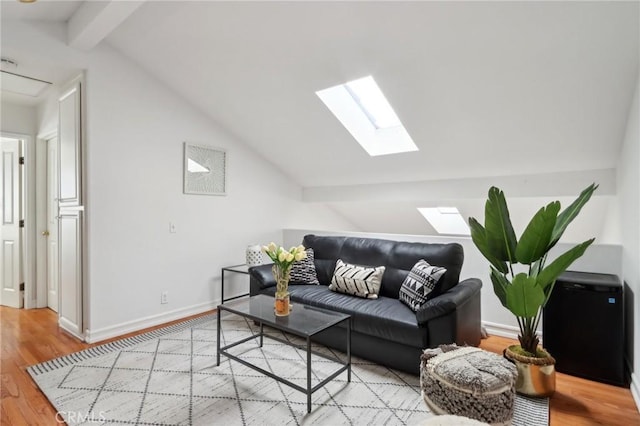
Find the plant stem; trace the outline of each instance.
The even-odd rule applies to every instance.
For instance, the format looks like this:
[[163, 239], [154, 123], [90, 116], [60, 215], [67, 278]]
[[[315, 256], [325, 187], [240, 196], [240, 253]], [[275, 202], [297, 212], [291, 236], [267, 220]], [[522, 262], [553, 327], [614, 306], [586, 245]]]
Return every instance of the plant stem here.
[[538, 309], [538, 311], [535, 318], [534, 326], [532, 331], [535, 336], [536, 331], [538, 327], [541, 316], [541, 309]]

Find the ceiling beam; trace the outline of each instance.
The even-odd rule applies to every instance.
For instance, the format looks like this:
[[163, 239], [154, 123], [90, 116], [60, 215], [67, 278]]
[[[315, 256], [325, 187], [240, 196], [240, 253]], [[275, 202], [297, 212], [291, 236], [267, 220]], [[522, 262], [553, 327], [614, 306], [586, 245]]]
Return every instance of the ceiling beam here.
[[519, 175], [407, 182], [315, 187], [303, 187], [303, 202], [390, 201], [435, 200], [460, 199], [484, 199], [490, 186], [496, 186], [503, 190], [510, 197], [542, 197], [575, 196], [588, 185], [594, 182], [600, 184], [596, 196], [616, 195], [616, 169], [602, 169], [600, 170], [590, 170], [539, 174], [535, 175]]
[[105, 38], [138, 8], [145, 2], [143, 1], [85, 1], [68, 21], [67, 30], [68, 45], [78, 49], [87, 51], [92, 49]]

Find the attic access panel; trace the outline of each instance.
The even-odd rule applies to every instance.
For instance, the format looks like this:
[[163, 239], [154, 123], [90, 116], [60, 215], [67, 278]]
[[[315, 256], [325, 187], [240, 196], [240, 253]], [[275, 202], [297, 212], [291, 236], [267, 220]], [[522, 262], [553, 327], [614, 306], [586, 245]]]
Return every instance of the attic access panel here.
[[226, 195], [227, 188], [226, 169], [227, 154], [224, 150], [208, 146], [197, 145], [184, 142], [184, 186], [183, 193], [188, 194], [211, 195]]

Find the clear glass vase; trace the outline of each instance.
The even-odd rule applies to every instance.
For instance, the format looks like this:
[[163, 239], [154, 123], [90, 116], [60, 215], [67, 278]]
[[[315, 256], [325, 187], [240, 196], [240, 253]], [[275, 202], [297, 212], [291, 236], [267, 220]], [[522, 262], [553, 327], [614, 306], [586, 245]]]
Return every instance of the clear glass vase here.
[[288, 290], [288, 286], [290, 278], [290, 268], [283, 268], [276, 264], [274, 264], [272, 270], [276, 283], [276, 289], [274, 305], [275, 313], [276, 316], [286, 316], [290, 314], [290, 296]]

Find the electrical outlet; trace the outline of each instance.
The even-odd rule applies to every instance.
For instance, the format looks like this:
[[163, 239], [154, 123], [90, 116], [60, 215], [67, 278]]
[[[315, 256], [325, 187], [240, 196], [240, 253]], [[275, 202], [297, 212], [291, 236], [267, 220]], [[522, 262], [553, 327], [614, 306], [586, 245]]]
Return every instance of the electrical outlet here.
[[168, 293], [167, 291], [163, 291], [161, 294], [161, 304], [167, 304], [168, 302]]

